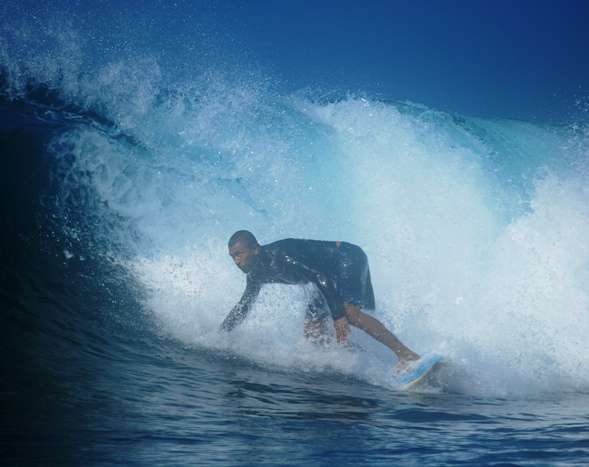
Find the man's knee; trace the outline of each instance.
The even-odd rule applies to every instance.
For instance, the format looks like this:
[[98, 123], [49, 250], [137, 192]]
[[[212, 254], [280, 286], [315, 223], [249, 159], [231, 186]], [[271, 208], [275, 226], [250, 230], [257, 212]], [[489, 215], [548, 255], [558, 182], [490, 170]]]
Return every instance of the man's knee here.
[[326, 324], [324, 319], [319, 319], [315, 320], [305, 320], [304, 327], [304, 331], [305, 337], [309, 338], [313, 338], [321, 336], [325, 334], [326, 328], [325, 330]]
[[349, 323], [355, 326], [357, 326], [360, 324], [363, 313], [362, 312], [359, 305], [349, 304], [345, 304], [344, 307], [345, 315]]

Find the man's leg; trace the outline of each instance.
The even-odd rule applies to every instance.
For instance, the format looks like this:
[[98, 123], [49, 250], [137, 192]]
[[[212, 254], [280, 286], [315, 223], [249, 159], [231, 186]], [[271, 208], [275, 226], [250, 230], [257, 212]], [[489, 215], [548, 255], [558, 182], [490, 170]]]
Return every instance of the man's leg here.
[[419, 358], [419, 355], [413, 352], [400, 341], [377, 319], [361, 311], [360, 305], [344, 304], [345, 316], [350, 324], [361, 329], [372, 337], [388, 347], [395, 353], [401, 362], [411, 361]]
[[304, 323], [304, 336], [310, 341], [315, 344], [322, 344], [326, 342], [328, 338], [326, 331], [326, 319], [320, 319], [316, 320], [306, 319]]
[[304, 328], [304, 335], [307, 339], [316, 344], [322, 344], [327, 343], [328, 339], [326, 325], [329, 314], [328, 310], [328, 306], [322, 294], [317, 288], [313, 288], [309, 301], [305, 317]]

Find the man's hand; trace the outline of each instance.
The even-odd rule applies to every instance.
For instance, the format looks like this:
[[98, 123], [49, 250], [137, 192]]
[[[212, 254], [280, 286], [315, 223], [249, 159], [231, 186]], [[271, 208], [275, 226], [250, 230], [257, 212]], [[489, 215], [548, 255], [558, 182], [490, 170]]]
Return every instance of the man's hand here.
[[350, 330], [349, 324], [347, 318], [344, 316], [334, 321], [334, 325], [335, 329], [336, 337], [338, 344], [346, 344], [347, 340]]

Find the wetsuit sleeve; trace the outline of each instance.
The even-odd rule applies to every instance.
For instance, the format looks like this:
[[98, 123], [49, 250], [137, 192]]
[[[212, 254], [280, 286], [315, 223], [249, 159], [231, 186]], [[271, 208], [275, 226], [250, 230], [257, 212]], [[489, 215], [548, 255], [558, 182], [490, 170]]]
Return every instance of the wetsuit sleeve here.
[[230, 331], [244, 320], [251, 308], [261, 289], [261, 283], [253, 280], [248, 277], [246, 287], [239, 302], [236, 304], [224, 320], [220, 328], [225, 331]]

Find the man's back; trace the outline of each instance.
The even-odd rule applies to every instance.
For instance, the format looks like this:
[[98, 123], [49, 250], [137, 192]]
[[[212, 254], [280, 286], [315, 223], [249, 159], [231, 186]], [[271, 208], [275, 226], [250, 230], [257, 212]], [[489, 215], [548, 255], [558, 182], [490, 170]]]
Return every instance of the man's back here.
[[338, 249], [349, 245], [343, 242], [300, 239], [288, 238], [271, 243], [263, 246], [262, 249], [267, 256], [274, 257], [281, 256], [290, 258], [303, 265], [308, 269], [328, 275], [335, 268]]

